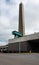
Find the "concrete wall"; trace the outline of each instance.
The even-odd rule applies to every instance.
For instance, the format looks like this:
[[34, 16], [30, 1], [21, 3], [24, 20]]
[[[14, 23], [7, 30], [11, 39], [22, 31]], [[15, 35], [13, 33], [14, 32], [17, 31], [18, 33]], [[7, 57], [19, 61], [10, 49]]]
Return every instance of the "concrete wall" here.
[[19, 42], [17, 43], [12, 43], [8, 44], [8, 51], [17, 52], [29, 52], [30, 50], [30, 46], [28, 42]]
[[12, 52], [17, 51], [18, 51], [19, 47], [19, 44], [17, 43], [10, 43], [12, 44], [8, 44], [8, 51], [11, 51], [9, 52], [13, 51]]

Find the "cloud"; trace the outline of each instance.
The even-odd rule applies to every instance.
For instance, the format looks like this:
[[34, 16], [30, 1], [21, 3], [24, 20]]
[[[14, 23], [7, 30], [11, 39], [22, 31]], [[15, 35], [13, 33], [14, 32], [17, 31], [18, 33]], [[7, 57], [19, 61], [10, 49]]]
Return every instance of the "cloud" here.
[[0, 40], [0, 46], [7, 45], [9, 43], [5, 42], [1, 42]]
[[29, 0], [30, 2], [31, 3], [35, 5], [39, 5], [39, 0]]
[[[32, 0], [30, 0], [29, 4], [27, 3], [25, 7], [25, 23], [26, 24], [25, 27], [28, 34], [30, 34], [35, 32], [39, 32], [39, 4], [34, 3], [34, 1], [32, 2]], [[39, 0], [38, 3], [39, 3]], [[37, 1], [37, 0], [36, 0]], [[31, 2], [32, 2], [32, 3]], [[34, 3], [34, 4], [33, 4]]]
[[0, 24], [6, 27], [7, 27], [11, 24], [9, 24], [9, 19], [6, 17], [2, 16], [1, 18], [0, 16]]

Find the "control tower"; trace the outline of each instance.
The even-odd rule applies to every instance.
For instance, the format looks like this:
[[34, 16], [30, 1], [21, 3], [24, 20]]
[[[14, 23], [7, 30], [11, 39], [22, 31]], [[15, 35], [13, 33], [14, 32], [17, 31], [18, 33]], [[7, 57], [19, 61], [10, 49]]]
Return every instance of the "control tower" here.
[[22, 3], [20, 3], [19, 6], [19, 27], [18, 31], [22, 33], [23, 33], [24, 36], [25, 34], [25, 27], [24, 22], [25, 24], [24, 19], [24, 7]]

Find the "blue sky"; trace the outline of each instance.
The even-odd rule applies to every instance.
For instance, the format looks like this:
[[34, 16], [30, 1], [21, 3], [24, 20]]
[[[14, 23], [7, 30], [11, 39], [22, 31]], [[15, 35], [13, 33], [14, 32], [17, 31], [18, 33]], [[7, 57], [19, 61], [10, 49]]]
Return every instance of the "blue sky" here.
[[4, 45], [8, 43], [8, 39], [13, 38], [12, 31], [14, 30], [18, 30], [18, 26], [19, 18], [19, 3], [22, 2], [23, 2], [24, 8], [24, 15], [25, 29], [25, 34], [28, 34], [26, 35], [31, 34], [35, 32], [39, 32], [39, 0], [0, 0], [0, 45]]

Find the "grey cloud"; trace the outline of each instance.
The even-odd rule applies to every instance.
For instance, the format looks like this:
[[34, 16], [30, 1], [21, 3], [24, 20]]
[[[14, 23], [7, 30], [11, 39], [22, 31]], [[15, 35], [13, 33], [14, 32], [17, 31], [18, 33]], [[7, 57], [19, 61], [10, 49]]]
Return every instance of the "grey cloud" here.
[[30, 5], [26, 5], [25, 10], [25, 14], [26, 12], [25, 17], [25, 18], [26, 23], [25, 21], [26, 25], [27, 30], [34, 31], [32, 32], [37, 32], [38, 31], [39, 33], [39, 24], [38, 26], [39, 22], [39, 5], [35, 5], [31, 4]]
[[16, 5], [16, 1], [14, 0], [5, 0], [5, 3], [8, 5], [14, 5], [15, 6]]
[[[18, 10], [18, 8], [15, 1], [11, 0], [14, 2], [8, 2], [8, 5], [5, 4], [5, 1], [2, 0], [1, 3], [0, 14], [1, 12], [0, 21], [0, 32], [1, 30], [0, 35], [0, 43], [1, 41], [0, 45], [2, 42], [7, 42], [9, 38], [13, 38], [12, 31], [18, 29], [16, 28], [17, 26], [17, 19], [16, 19], [18, 15], [17, 10]], [[2, 22], [1, 21], [1, 17], [3, 18], [3, 17], [7, 18], [8, 16], [9, 20], [9, 24], [11, 24], [9, 26], [5, 26], [5, 24], [2, 24], [7, 21], [3, 19]], [[1, 7], [4, 6], [5, 5], [5, 7]], [[14, 11], [12, 11], [13, 9]], [[14, 4], [11, 4], [12, 3]], [[13, 5], [14, 5], [14, 6], [13, 7]], [[7, 7], [8, 7], [8, 8], [7, 9]], [[16, 15], [16, 16], [15, 17], [15, 15]], [[3, 22], [3, 20], [4, 20], [4, 21]], [[7, 25], [7, 24], [6, 23], [6, 25]], [[16, 10], [16, 11], [15, 11], [15, 10]]]

